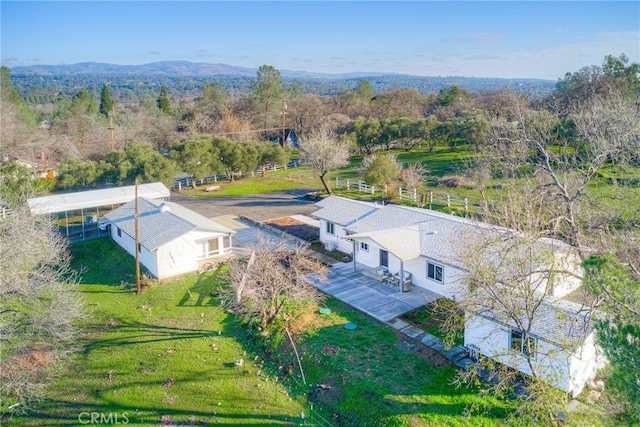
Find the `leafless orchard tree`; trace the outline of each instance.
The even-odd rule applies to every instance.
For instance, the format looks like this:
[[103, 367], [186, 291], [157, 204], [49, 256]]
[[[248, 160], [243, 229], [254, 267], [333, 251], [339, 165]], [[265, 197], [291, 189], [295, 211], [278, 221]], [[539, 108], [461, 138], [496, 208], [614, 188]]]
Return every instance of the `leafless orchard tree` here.
[[[557, 115], [544, 111], [535, 111], [525, 108], [519, 108], [514, 111], [514, 122], [494, 121], [491, 127], [488, 149], [484, 154], [493, 161], [493, 171], [514, 179], [514, 184], [524, 179], [537, 181], [539, 193], [546, 195], [546, 200], [550, 208], [545, 226], [550, 233], [558, 236], [577, 248], [585, 255], [582, 248], [592, 245], [594, 233], [608, 222], [613, 223], [620, 217], [638, 216], [637, 207], [635, 212], [629, 212], [630, 207], [639, 205], [626, 203], [608, 203], [612, 198], [621, 197], [614, 191], [603, 196], [597, 191], [591, 191], [602, 171], [608, 165], [623, 166], [634, 160], [640, 150], [640, 110], [638, 104], [627, 98], [616, 93], [609, 93], [576, 106], [570, 115], [566, 117], [564, 129]], [[624, 197], [630, 197], [627, 191]]]
[[302, 157], [306, 159], [309, 167], [315, 171], [320, 179], [328, 194], [332, 194], [332, 190], [326, 181], [326, 175], [330, 171], [348, 164], [350, 156], [349, 143], [345, 141], [339, 141], [333, 129], [327, 125], [321, 127], [312, 134], [310, 138], [299, 141], [299, 149]]
[[17, 207], [11, 215], [0, 220], [0, 250], [2, 254], [0, 258], [0, 343], [2, 356], [0, 360], [0, 415], [28, 412], [31, 403], [39, 399], [45, 387], [56, 376], [56, 368], [65, 354], [72, 350], [79, 331], [78, 320], [83, 318], [83, 303], [72, 284], [75, 279], [69, 266], [70, 259], [64, 239], [48, 217], [31, 217], [26, 207]]
[[401, 179], [407, 189], [412, 190], [419, 190], [425, 182], [426, 177], [429, 172], [421, 162], [413, 162], [408, 164], [408, 166], [401, 171]]
[[324, 276], [326, 269], [320, 262], [308, 256], [306, 248], [300, 245], [293, 245], [285, 239], [274, 241], [260, 235], [257, 243], [249, 249], [251, 256], [243, 259], [234, 258], [229, 262], [230, 287], [223, 291], [225, 300], [230, 308], [248, 320], [251, 324], [256, 323], [263, 329], [274, 323], [278, 319], [291, 320], [293, 314], [284, 312], [291, 304], [303, 301], [320, 302], [322, 295], [306, 276], [314, 273]]

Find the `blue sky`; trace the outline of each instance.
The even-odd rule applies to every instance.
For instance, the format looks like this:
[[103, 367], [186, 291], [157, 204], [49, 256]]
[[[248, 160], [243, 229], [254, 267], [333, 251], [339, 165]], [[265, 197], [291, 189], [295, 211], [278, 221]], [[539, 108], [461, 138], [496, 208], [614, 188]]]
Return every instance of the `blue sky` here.
[[333, 73], [375, 71], [430, 76], [525, 77], [555, 80], [584, 66], [602, 64], [605, 55], [625, 53], [631, 61], [640, 62], [640, 1], [537, 1], [533, 2], [501, 1], [440, 2], [428, 1], [398, 2], [342, 1], [232, 2], [210, 1], [184, 2], [162, 1], [82, 1], [2, 1], [0, 5], [1, 23], [1, 63], [7, 66], [93, 62], [120, 64], [141, 64], [166, 60], [219, 63], [256, 68], [266, 63], [280, 69]]

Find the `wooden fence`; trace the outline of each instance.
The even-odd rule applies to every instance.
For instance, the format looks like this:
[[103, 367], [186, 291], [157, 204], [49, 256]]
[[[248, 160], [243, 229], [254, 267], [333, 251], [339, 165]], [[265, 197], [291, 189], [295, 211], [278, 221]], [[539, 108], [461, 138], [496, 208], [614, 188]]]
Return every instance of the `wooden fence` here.
[[[240, 177], [246, 175], [255, 176], [255, 174], [259, 174], [277, 171], [285, 169], [298, 167], [307, 164], [304, 159], [291, 160], [287, 165], [271, 164], [266, 164], [258, 166], [257, 168], [251, 171], [238, 172], [233, 176]], [[197, 186], [227, 180], [228, 176], [225, 174], [217, 174], [195, 180], [191, 177], [174, 178], [173, 188], [180, 190], [184, 187], [189, 187], [193, 185], [194, 181]]]
[[[468, 213], [471, 211], [483, 211], [485, 208], [483, 201], [480, 199], [470, 201], [468, 197], [461, 197], [449, 194], [431, 191], [423, 193], [414, 189], [410, 190], [403, 188], [398, 188], [397, 192], [397, 197], [401, 200], [406, 201], [417, 206], [433, 210], [434, 208], [447, 208], [453, 211], [458, 210]], [[335, 189], [350, 192], [367, 193], [373, 195], [377, 193], [382, 197], [382, 188], [368, 185], [362, 181], [352, 181], [349, 179], [344, 179], [336, 178]]]

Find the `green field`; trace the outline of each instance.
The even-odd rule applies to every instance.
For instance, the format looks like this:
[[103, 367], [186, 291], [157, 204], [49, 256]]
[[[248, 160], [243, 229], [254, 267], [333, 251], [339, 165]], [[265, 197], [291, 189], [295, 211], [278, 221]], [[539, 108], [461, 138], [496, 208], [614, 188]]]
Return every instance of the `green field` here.
[[[225, 311], [211, 294], [223, 282], [220, 271], [187, 276], [173, 282], [152, 286], [137, 296], [131, 283], [133, 264], [128, 256], [106, 239], [73, 244], [74, 266], [85, 271], [80, 289], [91, 315], [77, 353], [73, 354], [67, 367], [49, 389], [47, 399], [38, 405], [30, 416], [10, 419], [12, 425], [60, 426], [82, 424], [92, 412], [127, 420], [129, 425], [181, 423], [185, 425], [221, 424], [226, 425], [254, 425], [481, 426], [501, 425], [506, 414], [513, 410], [514, 402], [481, 397], [472, 390], [456, 389], [451, 383], [456, 369], [448, 365], [437, 367], [426, 357], [420, 357], [412, 346], [388, 328], [331, 298], [325, 303], [333, 311], [327, 315], [318, 314], [317, 307], [309, 309], [294, 330], [307, 381], [305, 386], [290, 346], [285, 343], [268, 356], [237, 318]], [[473, 403], [487, 410], [476, 415], [466, 415], [465, 409]], [[343, 328], [347, 322], [359, 326], [353, 332]], [[234, 363], [243, 358], [242, 367]], [[124, 266], [114, 270], [114, 263]]]

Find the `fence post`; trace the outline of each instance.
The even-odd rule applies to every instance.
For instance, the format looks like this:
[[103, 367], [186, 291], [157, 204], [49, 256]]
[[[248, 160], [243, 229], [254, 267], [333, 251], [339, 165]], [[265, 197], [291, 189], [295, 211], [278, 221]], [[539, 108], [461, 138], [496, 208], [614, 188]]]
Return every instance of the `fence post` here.
[[449, 194], [447, 194], [447, 207], [450, 207], [451, 205], [451, 198]]
[[349, 190], [350, 190], [350, 181], [347, 177], [346, 189]]
[[414, 187], [413, 192], [413, 202], [416, 202], [417, 200], [417, 191]]
[[181, 192], [182, 190], [182, 188], [181, 181], [178, 181], [178, 191]]
[[433, 191], [430, 191], [429, 207], [430, 211], [432, 209], [433, 197]]
[[371, 187], [371, 194], [373, 195], [375, 190], [375, 186], [373, 184]]
[[398, 189], [400, 199], [402, 199], [402, 189], [400, 186]]
[[339, 177], [336, 177], [335, 180], [335, 189], [338, 189], [339, 187]]
[[468, 199], [466, 196], [464, 199], [464, 206], [465, 212], [468, 212]]

